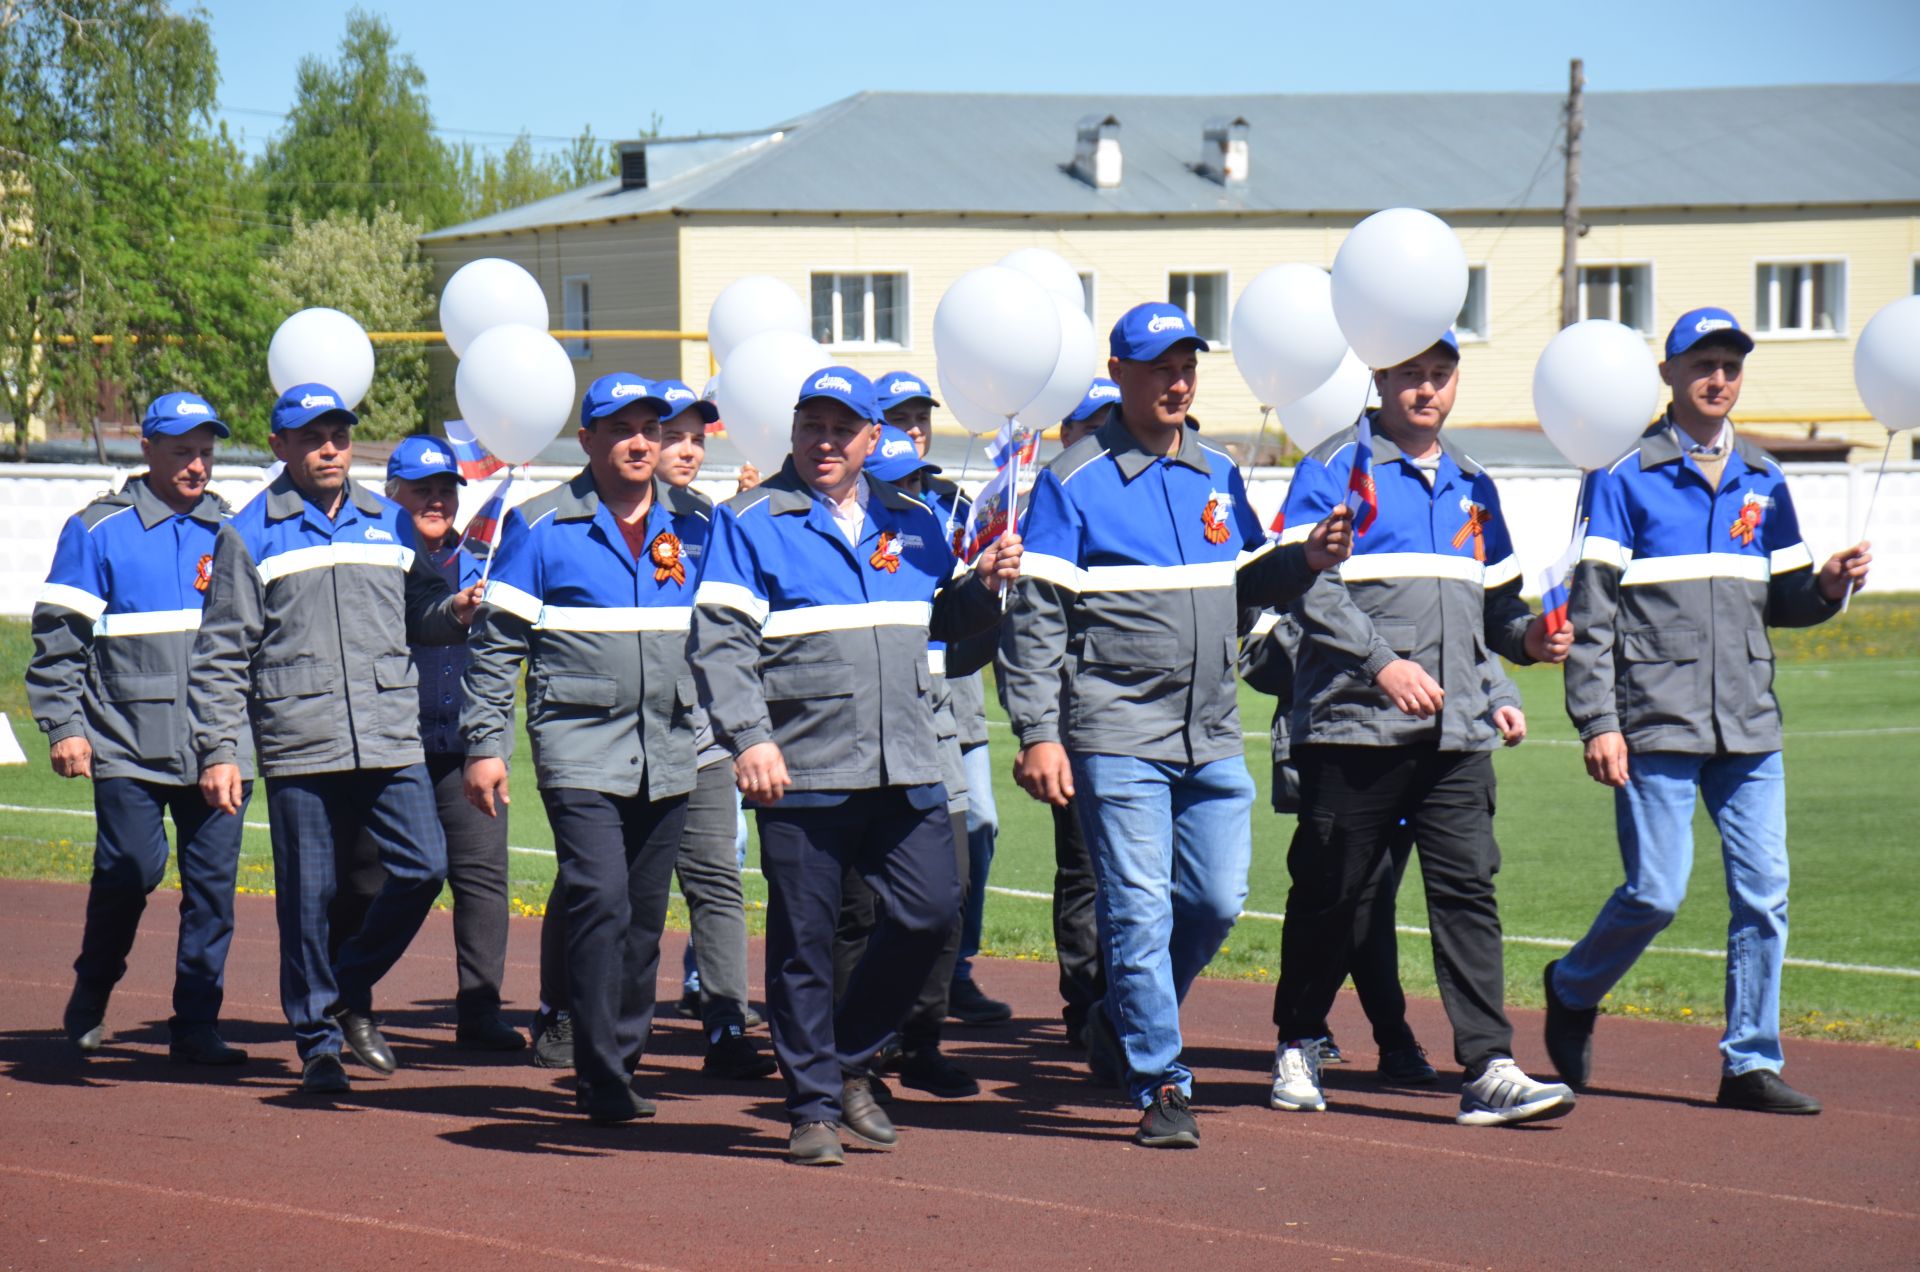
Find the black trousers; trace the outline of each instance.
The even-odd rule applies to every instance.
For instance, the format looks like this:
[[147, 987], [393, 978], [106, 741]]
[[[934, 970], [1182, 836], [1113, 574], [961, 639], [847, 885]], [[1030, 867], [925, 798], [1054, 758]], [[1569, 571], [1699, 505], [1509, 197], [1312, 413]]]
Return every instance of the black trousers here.
[[[1406, 999], [1399, 978], [1395, 901], [1414, 847], [1411, 832], [1403, 825], [1396, 827], [1387, 852], [1368, 881], [1356, 907], [1354, 931], [1348, 958], [1348, 970], [1355, 992], [1368, 1019], [1376, 1045], [1381, 1052], [1411, 1048], [1417, 1041], [1406, 1021]], [[1320, 1034], [1329, 1033], [1323, 1021]]]
[[[463, 1023], [498, 1013], [501, 1007], [509, 922], [508, 816], [503, 805], [498, 817], [488, 817], [466, 801], [463, 788], [464, 755], [429, 754], [426, 763], [447, 845], [448, 882], [453, 898], [453, 924], [457, 974], [456, 1013]], [[364, 834], [341, 846], [336, 857], [337, 890], [329, 909], [330, 952], [337, 957], [339, 945], [359, 929], [368, 908], [386, 880], [375, 842]]]
[[1066, 807], [1052, 807], [1056, 869], [1053, 888], [1052, 919], [1059, 971], [1058, 987], [1063, 1002], [1062, 1015], [1070, 1036], [1081, 1036], [1090, 1009], [1105, 997], [1106, 981], [1096, 922], [1096, 881], [1075, 806], [1070, 802]]
[[575, 1045], [575, 1068], [583, 1087], [598, 1091], [628, 1086], [642, 1056], [654, 1013], [660, 941], [687, 802], [684, 796], [657, 801], [574, 788], [542, 789], [559, 863], [554, 898], [565, 910], [566, 965]]
[[1309, 745], [1294, 750], [1302, 781], [1302, 807], [1288, 859], [1291, 883], [1283, 932], [1281, 975], [1275, 993], [1274, 1020], [1282, 1040], [1319, 1036], [1339, 986], [1346, 977], [1358, 906], [1385, 860], [1389, 864], [1400, 821], [1419, 848], [1439, 990], [1453, 1029], [1455, 1059], [1473, 1075], [1494, 1058], [1511, 1055], [1512, 1031], [1503, 1009], [1504, 975], [1501, 929], [1492, 883], [1500, 860], [1492, 829], [1496, 783], [1490, 753], [1441, 751], [1435, 746], [1378, 747]]
[[[864, 1071], [874, 1052], [896, 1032], [952, 932], [962, 897], [955, 869], [955, 835], [944, 802], [921, 810], [900, 787], [851, 792], [842, 803], [821, 807], [763, 809], [757, 812], [762, 863], [769, 889], [767, 932], [767, 992], [775, 1049], [787, 1087], [787, 1111], [793, 1123], [840, 1120], [840, 1086], [846, 1076]], [[878, 898], [880, 920], [836, 1004], [833, 949], [847, 870], [856, 870]]]
[[[965, 817], [949, 808], [956, 844], [956, 870], [963, 899], [961, 910], [954, 916], [954, 927], [899, 1029], [901, 1046], [910, 1051], [939, 1046], [948, 1009], [952, 979], [963, 934], [966, 896], [970, 885], [971, 855]], [[836, 929], [834, 951], [834, 991], [836, 1004], [843, 998], [880, 917], [877, 896], [856, 868], [850, 868], [844, 874], [841, 907]]]

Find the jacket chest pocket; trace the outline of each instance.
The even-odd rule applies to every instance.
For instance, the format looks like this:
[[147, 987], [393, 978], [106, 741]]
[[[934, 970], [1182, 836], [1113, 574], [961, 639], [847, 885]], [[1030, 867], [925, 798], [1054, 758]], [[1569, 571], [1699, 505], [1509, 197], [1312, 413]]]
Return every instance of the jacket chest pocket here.
[[852, 665], [841, 660], [767, 666], [762, 673], [763, 691], [775, 739], [794, 769], [822, 771], [849, 768], [856, 751], [858, 727], [844, 701], [853, 698], [855, 681]]
[[110, 716], [117, 717], [125, 745], [141, 760], [167, 759], [181, 749], [184, 733], [174, 705], [180, 697], [178, 678], [172, 672], [158, 673], [108, 673], [100, 677], [100, 693]]
[[395, 654], [377, 657], [374, 661], [375, 686], [383, 691], [415, 689], [419, 682], [419, 669], [411, 655]]
[[1376, 633], [1394, 654], [1402, 658], [1410, 658], [1417, 650], [1419, 638], [1418, 625], [1413, 621], [1380, 619], [1374, 621], [1373, 626]]
[[1115, 706], [1153, 704], [1183, 690], [1192, 678], [1191, 656], [1183, 657], [1179, 639], [1169, 635], [1123, 631], [1112, 628], [1091, 628], [1084, 633], [1075, 668], [1069, 728], [1112, 726], [1119, 722], [1109, 713]]
[[617, 697], [617, 685], [612, 677], [562, 673], [549, 674], [542, 678], [539, 690], [539, 709], [544, 713], [577, 715], [606, 713], [614, 707]]
[[254, 678], [256, 701], [254, 707], [258, 739], [263, 758], [291, 755], [331, 745], [341, 719], [336, 700], [343, 681], [338, 666], [309, 659], [258, 668]]

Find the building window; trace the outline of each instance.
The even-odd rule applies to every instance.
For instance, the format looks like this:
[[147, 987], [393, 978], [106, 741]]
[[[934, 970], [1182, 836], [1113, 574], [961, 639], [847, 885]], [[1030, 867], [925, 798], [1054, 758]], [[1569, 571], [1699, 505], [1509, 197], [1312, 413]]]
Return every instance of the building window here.
[[[1089, 321], [1097, 327], [1095, 303], [1095, 273], [1088, 271], [1081, 271], [1078, 275], [1082, 287], [1084, 312]], [[1916, 265], [1916, 278], [1920, 278], [1920, 265]]]
[[[562, 281], [562, 328], [566, 330], [591, 330], [590, 281], [587, 275], [565, 276]], [[591, 353], [591, 341], [585, 338], [567, 338], [561, 342], [569, 356], [577, 360], [588, 358]]]
[[1198, 335], [1210, 345], [1225, 347], [1228, 342], [1229, 318], [1228, 302], [1229, 278], [1227, 272], [1184, 272], [1169, 274], [1168, 301], [1184, 309], [1195, 323]]
[[1584, 266], [1580, 268], [1580, 319], [1610, 319], [1649, 335], [1653, 330], [1653, 303], [1652, 266], [1645, 264]]
[[1468, 287], [1466, 296], [1454, 325], [1456, 337], [1464, 341], [1483, 341], [1489, 337], [1485, 266], [1475, 265], [1469, 267]]
[[907, 276], [902, 273], [832, 273], [811, 274], [812, 334], [817, 341], [827, 346], [905, 347], [907, 327]]
[[1786, 335], [1830, 335], [1845, 331], [1845, 263], [1836, 261], [1759, 264], [1756, 269], [1755, 333]]

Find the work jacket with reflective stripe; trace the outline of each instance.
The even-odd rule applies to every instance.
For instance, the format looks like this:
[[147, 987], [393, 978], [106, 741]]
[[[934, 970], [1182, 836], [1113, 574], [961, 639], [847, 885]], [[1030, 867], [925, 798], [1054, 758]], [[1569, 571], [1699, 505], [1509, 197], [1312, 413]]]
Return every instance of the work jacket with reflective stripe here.
[[[464, 643], [443, 645], [425, 644], [412, 647], [419, 678], [420, 730], [423, 749], [428, 755], [460, 755], [464, 749], [458, 726], [464, 709], [463, 677], [469, 660], [468, 646]], [[481, 581], [484, 562], [457, 535], [449, 546], [421, 553], [453, 591], [461, 591]]]
[[[938, 642], [931, 652], [935, 672], [946, 676], [958, 745], [964, 751], [988, 742], [982, 678], [978, 671], [949, 670], [950, 655], [944, 642]], [[972, 501], [953, 483], [929, 476], [924, 483], [919, 497], [940, 519], [950, 545], [963, 535]], [[981, 651], [981, 665], [992, 659], [989, 648]], [[949, 781], [950, 793], [956, 790]]]
[[694, 694], [685, 652], [700, 557], [708, 536], [710, 504], [696, 492], [657, 481], [645, 524], [643, 553], [637, 561], [620, 526], [599, 496], [591, 471], [584, 469], [570, 481], [509, 511], [470, 647], [462, 728], [468, 755], [507, 757], [513, 747], [512, 706], [519, 667], [527, 665], [528, 728], [538, 784], [543, 788], [575, 788], [656, 801], [689, 793], [695, 784]]
[[[1499, 744], [1488, 697], [1496, 654], [1527, 664], [1523, 636], [1533, 616], [1520, 597], [1521, 574], [1492, 479], [1443, 433], [1437, 467], [1425, 475], [1382, 431], [1370, 428], [1375, 516], [1363, 534], [1358, 524], [1366, 518], [1358, 507], [1353, 555], [1338, 568], [1325, 573], [1291, 609], [1302, 630], [1293, 688], [1292, 743], [1391, 746], [1428, 743], [1447, 751], [1491, 750]], [[1297, 465], [1282, 512], [1282, 541], [1300, 540], [1339, 503], [1356, 503], [1349, 491], [1360, 430], [1350, 426], [1325, 442]], [[1400, 711], [1375, 682], [1381, 670], [1400, 657], [1415, 661], [1444, 689], [1444, 706], [1438, 716], [1424, 720]]]
[[845, 792], [885, 787], [938, 788], [944, 779], [928, 655], [929, 637], [952, 641], [988, 629], [999, 616], [999, 598], [971, 573], [959, 578], [940, 520], [925, 505], [884, 483], [866, 477], [868, 499], [860, 542], [851, 546], [827, 505], [799, 478], [789, 461], [777, 476], [717, 507], [696, 600], [690, 649], [696, 682], [718, 738], [736, 756], [762, 741], [777, 742], [797, 792]]
[[1644, 433], [1641, 445], [1608, 469], [1590, 473], [1585, 490], [1587, 517], [1582, 555], [1573, 574], [1569, 613], [1576, 637], [1564, 678], [1567, 710], [1582, 739], [1620, 731], [1633, 752], [1768, 753], [1782, 747], [1782, 713], [1773, 692], [1774, 661], [1767, 626], [1811, 626], [1839, 612], [1818, 590], [1811, 552], [1803, 541], [1784, 475], [1775, 462], [1737, 432], [1716, 490], [1683, 449], [1665, 419]]
[[1186, 427], [1175, 449], [1164, 458], [1141, 447], [1115, 412], [1108, 423], [1055, 458], [1039, 475], [1017, 526], [1024, 541], [1023, 574], [1004, 628], [999, 677], [1018, 743], [1060, 742], [1071, 752], [1121, 755], [1180, 764], [1200, 764], [1244, 753], [1236, 696], [1239, 613], [1244, 606], [1284, 606], [1307, 589], [1313, 578], [1302, 546], [1267, 543], [1230, 456], [1202, 444], [1196, 428]]
[[[64, 524], [48, 579], [31, 616], [35, 651], [26, 678], [30, 708], [51, 743], [84, 736], [92, 747], [92, 773], [97, 778], [132, 778], [170, 784], [193, 784], [199, 772], [186, 705], [192, 646], [201, 623], [216, 537], [230, 511], [217, 496], [205, 492], [190, 513], [176, 514], [139, 474], [119, 492], [98, 498]], [[251, 777], [251, 744], [242, 746], [237, 760]]]
[[399, 505], [351, 481], [331, 522], [283, 473], [223, 527], [216, 542], [203, 620], [194, 646], [188, 700], [200, 768], [235, 761], [250, 723], [261, 773], [268, 778], [327, 772], [400, 767], [420, 761], [418, 677], [409, 644], [452, 644], [464, 639], [467, 631], [452, 615], [453, 596], [437, 571], [418, 554], [412, 519]]

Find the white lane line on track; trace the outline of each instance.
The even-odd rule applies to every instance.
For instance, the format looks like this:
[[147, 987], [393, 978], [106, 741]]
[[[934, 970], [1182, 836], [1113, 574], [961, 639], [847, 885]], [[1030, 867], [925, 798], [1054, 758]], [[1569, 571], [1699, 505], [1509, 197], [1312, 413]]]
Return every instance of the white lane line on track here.
[[[1826, 730], [1790, 730], [1783, 733], [1786, 740], [1806, 738], [1827, 739], [1920, 734], [1920, 726], [1886, 726], [1869, 728]], [[1530, 738], [1521, 745], [1581, 747], [1585, 744], [1576, 738]], [[1269, 732], [1243, 731], [1241, 735], [1247, 741], [1270, 741]], [[989, 718], [988, 727], [1006, 730], [1012, 728], [1008, 722]]]

